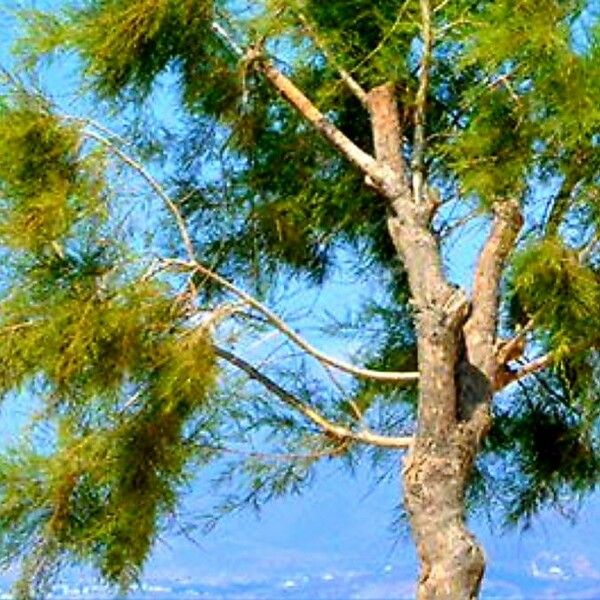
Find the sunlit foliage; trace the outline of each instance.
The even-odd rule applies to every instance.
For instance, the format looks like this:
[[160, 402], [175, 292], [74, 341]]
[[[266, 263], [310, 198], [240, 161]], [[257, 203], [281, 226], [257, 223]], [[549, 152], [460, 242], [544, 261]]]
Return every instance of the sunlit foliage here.
[[[10, 80], [0, 92], [0, 245], [3, 258], [0, 309], [0, 392], [6, 397], [24, 391], [40, 401], [29, 439], [6, 453], [0, 461], [0, 556], [24, 561], [22, 596], [34, 595], [64, 562], [90, 563], [110, 582], [125, 588], [137, 578], [165, 520], [177, 509], [182, 491], [198, 464], [225, 453], [224, 440], [236, 446], [257, 440], [299, 456], [296, 462], [274, 465], [256, 454], [225, 468], [221, 481], [242, 481], [239, 495], [225, 498], [223, 514], [303, 488], [319, 458], [342, 456], [351, 467], [361, 454], [350, 442], [340, 448], [262, 390], [226, 373], [219, 386], [212, 334], [222, 323], [210, 321], [225, 293], [201, 274], [154, 266], [156, 257], [182, 258], [181, 231], [165, 224], [176, 208], [184, 220], [197, 256], [236, 284], [269, 298], [296, 285], [323, 286], [342, 270], [377, 288], [358, 314], [332, 328], [338, 336], [346, 332], [366, 365], [383, 370], [416, 369], [417, 334], [406, 274], [387, 232], [389, 207], [350, 165], [310, 128], [242, 54], [247, 47], [260, 48], [319, 108], [329, 120], [367, 152], [373, 145], [368, 111], [342, 80], [343, 72], [366, 90], [387, 82], [393, 84], [399, 104], [404, 156], [410, 166], [415, 159], [415, 117], [423, 44], [419, 1], [307, 0], [244, 2], [177, 0], [86, 0], [60, 3], [51, 12], [22, 11], [17, 55], [26, 78], [60, 55], [80, 72], [80, 93], [129, 140], [65, 115], [34, 87]], [[593, 3], [582, 0], [468, 1], [432, 2], [433, 45], [425, 107], [426, 150], [423, 167], [442, 204], [433, 223], [446, 264], [455, 243], [474, 245], [465, 223], [487, 224], [493, 204], [518, 200], [526, 221], [503, 286], [501, 335], [526, 335], [523, 361], [554, 352], [551, 369], [531, 377], [503, 397], [470, 495], [476, 502], [498, 497], [510, 523], [528, 522], [539, 509], [581, 497], [598, 482], [598, 333], [600, 325], [600, 178], [600, 31]], [[277, 370], [266, 360], [264, 369], [305, 402], [351, 428], [374, 422], [386, 433], [403, 433], [414, 423], [416, 389], [324, 379], [300, 361], [288, 360]], [[132, 170], [146, 187], [155, 177], [174, 201], [171, 207], [139, 208]], [[254, 342], [270, 331], [258, 314], [239, 317]], [[46, 446], [33, 443], [41, 423], [53, 430]], [[144, 176], [123, 159], [124, 152], [147, 167]], [[237, 341], [237, 320], [221, 338]]]

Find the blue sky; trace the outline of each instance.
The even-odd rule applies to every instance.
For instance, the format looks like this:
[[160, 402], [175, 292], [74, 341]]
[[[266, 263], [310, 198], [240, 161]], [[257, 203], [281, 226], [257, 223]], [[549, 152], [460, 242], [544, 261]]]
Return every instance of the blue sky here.
[[[209, 536], [198, 538], [197, 546], [182, 538], [170, 537], [159, 544], [146, 570], [148, 580], [164, 587], [177, 583], [190, 583], [211, 590], [220, 598], [235, 593], [239, 597], [285, 598], [334, 597], [377, 598], [410, 597], [416, 572], [414, 550], [409, 537], [392, 531], [391, 526], [400, 491], [398, 480], [385, 482], [372, 490], [365, 466], [360, 466], [353, 478], [327, 464], [318, 470], [316, 484], [302, 496], [279, 500], [266, 507], [258, 519], [249, 511], [223, 521]], [[475, 521], [472, 526], [485, 544], [489, 565], [484, 598], [600, 598], [600, 493], [586, 501], [574, 526], [555, 514], [544, 514], [526, 533], [492, 531], [484, 521]], [[0, 17], [0, 63], [6, 64], [6, 46], [13, 32], [11, 22]], [[186, 501], [189, 511], [200, 510], [207, 488], [199, 480]], [[5, 433], [15, 428], [14, 405], [2, 409], [0, 431]], [[459, 272], [468, 271], [470, 258], [463, 258], [459, 263]], [[0, 8], [12, 4], [11, 0], [0, 0]]]

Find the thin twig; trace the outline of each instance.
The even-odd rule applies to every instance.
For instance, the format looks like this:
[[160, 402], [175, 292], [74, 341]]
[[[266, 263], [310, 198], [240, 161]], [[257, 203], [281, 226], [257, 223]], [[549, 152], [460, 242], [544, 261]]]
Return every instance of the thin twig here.
[[375, 55], [379, 53], [396, 31], [402, 22], [402, 18], [407, 9], [411, 4], [410, 0], [406, 0], [398, 12], [395, 20], [391, 27], [381, 39], [377, 46], [356, 64], [351, 70], [351, 72], [356, 72], [361, 67], [372, 59]]
[[425, 132], [426, 120], [426, 106], [429, 83], [433, 44], [433, 36], [431, 20], [431, 8], [429, 0], [420, 0], [422, 24], [422, 36], [423, 46], [419, 77], [419, 85], [415, 101], [415, 113], [414, 117], [415, 129], [414, 133], [412, 169], [413, 173], [413, 194], [415, 202], [422, 202], [424, 179], [424, 159], [426, 140]]
[[263, 461], [282, 462], [315, 461], [324, 458], [329, 458], [341, 455], [348, 449], [349, 441], [345, 440], [332, 448], [311, 452], [304, 453], [264, 452], [240, 449], [219, 445], [207, 444], [200, 442], [193, 443], [199, 448], [222, 453], [242, 456], [250, 459], [254, 459]]
[[580, 264], [584, 265], [593, 253], [600, 243], [600, 234], [597, 234], [578, 251], [578, 257]]
[[325, 44], [319, 37], [310, 23], [303, 13], [298, 13], [298, 17], [304, 28], [320, 50], [325, 58], [338, 72], [342, 80], [347, 87], [361, 103], [364, 107], [368, 107], [368, 96], [366, 92], [347, 70], [338, 64], [335, 58], [327, 48]]
[[149, 185], [152, 189], [163, 202], [174, 218], [189, 259], [195, 261], [196, 255], [193, 243], [190, 236], [184, 219], [178, 207], [158, 182], [147, 170], [142, 164], [126, 153], [104, 136], [96, 132], [88, 130], [83, 130], [82, 135], [95, 140], [104, 146], [118, 157], [123, 162], [136, 171]]

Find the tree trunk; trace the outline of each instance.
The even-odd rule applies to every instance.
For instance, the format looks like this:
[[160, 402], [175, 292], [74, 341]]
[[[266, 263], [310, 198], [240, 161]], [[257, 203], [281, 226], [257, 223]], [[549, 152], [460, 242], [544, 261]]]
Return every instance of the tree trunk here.
[[427, 227], [427, 215], [396, 202], [398, 216], [389, 221], [391, 236], [401, 254], [408, 273], [416, 319], [420, 375], [419, 392], [418, 428], [414, 446], [406, 458], [404, 473], [405, 504], [421, 564], [417, 600], [468, 600], [477, 598], [485, 566], [483, 552], [465, 525], [465, 493], [480, 439], [485, 435], [489, 422], [489, 402], [491, 391], [488, 377], [468, 362], [469, 345], [465, 341], [464, 329], [470, 315], [472, 306], [463, 291], [450, 285], [444, 276], [436, 241]]
[[495, 205], [493, 225], [479, 257], [474, 279], [472, 298], [468, 299], [464, 291], [451, 285], [445, 274], [438, 242], [430, 224], [438, 203], [436, 199], [411, 190], [407, 175], [409, 171], [402, 153], [403, 136], [393, 84], [383, 84], [368, 91], [367, 102], [371, 118], [375, 154], [385, 176], [383, 181], [370, 181], [389, 202], [390, 215], [388, 226], [391, 239], [408, 274], [417, 329], [419, 364], [419, 393], [418, 426], [414, 445], [406, 459], [404, 474], [405, 503], [421, 563], [421, 571], [417, 596], [418, 600], [468, 600], [477, 598], [485, 566], [483, 551], [465, 525], [465, 494], [480, 443], [487, 433], [491, 422], [490, 411], [494, 383], [497, 377], [496, 337], [499, 287], [504, 263], [513, 246], [522, 222], [519, 203], [507, 200]]
[[472, 467], [474, 452], [466, 446], [462, 435], [451, 436], [443, 442], [420, 438], [406, 460], [404, 472], [405, 503], [421, 565], [421, 570], [417, 591], [417, 600], [469, 600], [477, 598], [485, 566], [484, 554], [479, 544], [466, 527], [464, 510], [464, 495]]
[[405, 503], [421, 565], [417, 596], [418, 600], [469, 600], [477, 598], [485, 567], [484, 552], [465, 525], [465, 495], [480, 441], [489, 428], [489, 400], [492, 394], [489, 379], [477, 368], [468, 362], [467, 351], [463, 336], [463, 327], [468, 315], [458, 296], [456, 302], [446, 302], [443, 314], [437, 307], [420, 310], [417, 316], [419, 343], [420, 396], [417, 434], [414, 446], [406, 458], [404, 472]]

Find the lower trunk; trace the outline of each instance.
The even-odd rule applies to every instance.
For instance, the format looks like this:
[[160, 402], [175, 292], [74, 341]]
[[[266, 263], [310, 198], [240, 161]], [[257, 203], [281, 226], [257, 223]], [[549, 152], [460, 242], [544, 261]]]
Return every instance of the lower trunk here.
[[466, 527], [465, 518], [464, 496], [474, 457], [474, 448], [470, 448], [457, 428], [456, 439], [448, 439], [440, 443], [435, 443], [429, 438], [418, 439], [411, 453], [407, 456], [404, 477], [405, 506], [407, 510], [421, 565], [417, 594], [417, 600], [471, 600], [477, 598], [485, 566], [484, 554], [479, 544]]

